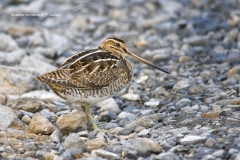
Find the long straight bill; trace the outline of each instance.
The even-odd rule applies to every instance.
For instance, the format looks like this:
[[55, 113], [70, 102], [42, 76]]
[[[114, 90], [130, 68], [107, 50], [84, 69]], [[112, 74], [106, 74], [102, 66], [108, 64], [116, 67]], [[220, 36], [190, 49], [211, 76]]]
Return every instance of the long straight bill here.
[[152, 67], [157, 69], [168, 74], [170, 74], [170, 72], [169, 72], [165, 69], [159, 67], [153, 64], [146, 60], [141, 58], [130, 52], [127, 53], [131, 56], [129, 57], [131, 57], [136, 60], [140, 62], [144, 63], [150, 66], [152, 66]]

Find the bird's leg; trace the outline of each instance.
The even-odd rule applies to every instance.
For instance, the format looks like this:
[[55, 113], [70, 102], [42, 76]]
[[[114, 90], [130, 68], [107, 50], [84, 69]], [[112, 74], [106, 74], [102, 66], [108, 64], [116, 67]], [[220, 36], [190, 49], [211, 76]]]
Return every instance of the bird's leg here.
[[87, 115], [89, 120], [91, 124], [93, 129], [98, 131], [103, 132], [103, 130], [102, 130], [99, 128], [98, 128], [93, 119], [90, 112], [90, 106], [85, 106], [84, 110]]
[[98, 127], [95, 123], [91, 115], [90, 110], [90, 106], [84, 106], [86, 107], [82, 107], [82, 110], [86, 113], [91, 124], [93, 129], [98, 131], [101, 132], [105, 133], [110, 131], [114, 129], [112, 129], [106, 130], [98, 128]]

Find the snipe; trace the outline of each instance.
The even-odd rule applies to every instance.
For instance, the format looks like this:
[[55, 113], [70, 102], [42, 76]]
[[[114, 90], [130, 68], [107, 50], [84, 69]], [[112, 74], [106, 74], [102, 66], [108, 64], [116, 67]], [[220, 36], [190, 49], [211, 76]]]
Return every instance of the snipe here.
[[135, 55], [129, 51], [124, 41], [118, 38], [112, 37], [107, 39], [96, 49], [92, 49], [80, 52], [77, 53], [66, 60], [57, 70], [50, 72], [38, 77], [37, 78], [48, 85], [57, 95], [66, 100], [72, 103], [79, 104], [83, 109], [86, 113], [93, 128], [93, 129], [100, 130], [96, 125], [89, 111], [89, 107], [94, 104], [104, 100], [110, 97], [119, 92], [123, 89], [128, 86], [132, 78], [133, 65], [125, 57], [130, 57], [153, 67], [159, 70], [169, 74], [168, 71], [157, 66]]

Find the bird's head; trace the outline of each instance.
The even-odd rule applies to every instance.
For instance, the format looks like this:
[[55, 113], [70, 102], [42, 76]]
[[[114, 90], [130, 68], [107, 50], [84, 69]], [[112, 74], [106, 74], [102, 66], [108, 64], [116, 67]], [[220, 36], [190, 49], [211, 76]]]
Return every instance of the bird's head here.
[[139, 57], [128, 50], [128, 49], [124, 41], [118, 38], [114, 37], [110, 37], [105, 40], [104, 41], [99, 47], [99, 49], [102, 49], [111, 52], [120, 54], [124, 56], [125, 57], [130, 57], [140, 62], [144, 63], [157, 69], [166, 73], [171, 74], [168, 71], [155, 65], [144, 59]]

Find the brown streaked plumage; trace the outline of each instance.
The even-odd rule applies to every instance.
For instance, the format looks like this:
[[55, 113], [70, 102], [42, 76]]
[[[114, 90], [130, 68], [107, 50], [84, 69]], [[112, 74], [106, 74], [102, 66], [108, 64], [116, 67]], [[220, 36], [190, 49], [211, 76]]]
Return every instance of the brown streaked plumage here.
[[119, 92], [123, 89], [128, 86], [132, 78], [132, 74], [133, 67], [131, 63], [125, 57], [130, 57], [153, 67], [164, 72], [169, 74], [169, 72], [139, 57], [128, 51], [127, 47], [124, 41], [120, 39], [115, 37], [111, 37], [106, 39], [97, 49], [93, 49], [79, 52], [72, 56], [67, 59], [57, 70], [50, 72], [38, 77], [37, 78], [48, 85], [56, 94], [67, 101], [81, 105], [81, 106], [88, 116], [93, 128], [99, 130], [95, 124], [93, 120], [89, 111], [89, 107], [93, 104], [97, 103], [110, 97]]

